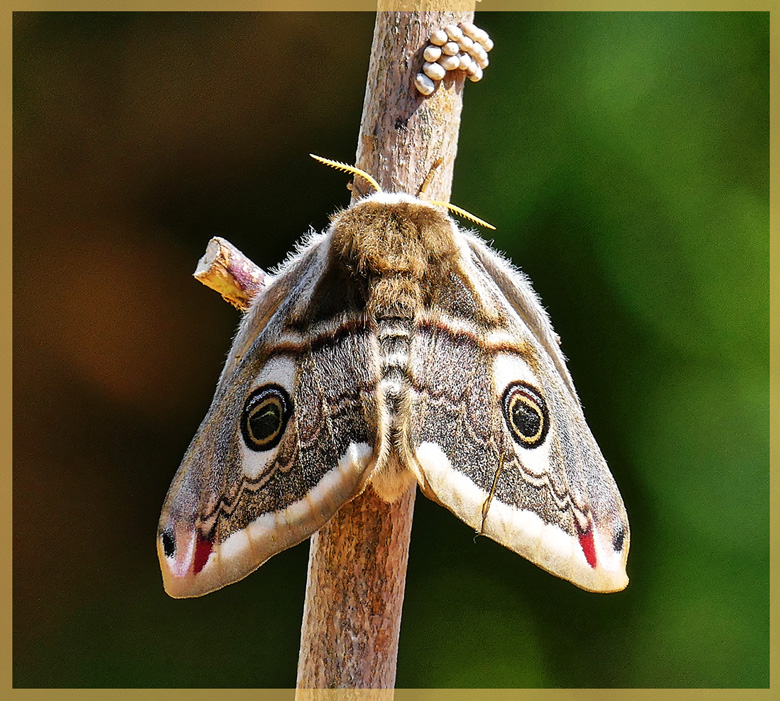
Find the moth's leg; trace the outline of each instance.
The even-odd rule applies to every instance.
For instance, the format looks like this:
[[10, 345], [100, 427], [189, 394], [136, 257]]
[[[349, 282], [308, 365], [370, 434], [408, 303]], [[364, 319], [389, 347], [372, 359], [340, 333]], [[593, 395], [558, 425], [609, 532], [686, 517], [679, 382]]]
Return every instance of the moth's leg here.
[[440, 155], [435, 160], [431, 166], [428, 173], [419, 188], [417, 194], [418, 197], [422, 197], [425, 193], [433, 178], [437, 169], [443, 164], [444, 160]]
[[500, 475], [503, 470], [504, 462], [504, 455], [502, 451], [499, 456], [498, 464], [492, 484], [491, 489], [482, 507], [482, 518], [480, 527], [476, 535], [483, 535], [485, 524], [491, 503], [494, 497]]
[[449, 25], [432, 33], [426, 46], [423, 51], [423, 60], [422, 71], [416, 75], [415, 86], [420, 93], [427, 96], [433, 93], [441, 80], [451, 71], [464, 71], [469, 79], [474, 82], [481, 80], [484, 70], [489, 64], [488, 53], [493, 47], [493, 42], [485, 31], [468, 22], [462, 22], [458, 25]]

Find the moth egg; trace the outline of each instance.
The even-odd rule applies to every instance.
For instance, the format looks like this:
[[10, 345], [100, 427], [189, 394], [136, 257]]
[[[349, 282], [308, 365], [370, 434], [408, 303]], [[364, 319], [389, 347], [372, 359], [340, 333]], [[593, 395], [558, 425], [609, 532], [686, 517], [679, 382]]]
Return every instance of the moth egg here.
[[418, 73], [415, 78], [415, 86], [419, 92], [426, 96], [431, 95], [435, 89], [435, 84], [433, 80], [423, 73]]
[[474, 46], [474, 41], [467, 36], [463, 35], [457, 41], [461, 49], [468, 52]]
[[430, 37], [430, 43], [439, 46], [443, 46], [448, 40], [447, 33], [440, 29], [433, 32]]
[[477, 44], [474, 48], [475, 48], [474, 58], [481, 68], [486, 68], [489, 63], [489, 60], [486, 52], [483, 47]]
[[494, 42], [493, 41], [489, 36], [490, 35], [485, 34], [485, 41], [481, 42], [486, 51], [490, 52], [494, 46]]
[[460, 25], [462, 31], [465, 35], [473, 40], [476, 40], [476, 36], [477, 28], [473, 23], [469, 22], [461, 22]]
[[423, 55], [424, 59], [428, 62], [433, 62], [437, 61], [440, 57], [442, 53], [442, 50], [439, 46], [430, 45], [425, 48]]
[[471, 57], [467, 54], [463, 53], [464, 54], [459, 54], [460, 63], [459, 68], [461, 70], [468, 71], [469, 67], [473, 62]]
[[463, 32], [458, 26], [454, 25], [447, 25], [444, 29], [447, 35], [451, 40], [456, 41], [463, 36]]
[[460, 60], [458, 56], [452, 55], [448, 55], [440, 57], [438, 64], [448, 71], [450, 71], [458, 69], [460, 65]]
[[478, 63], [477, 65], [476, 60], [472, 59], [466, 69], [466, 71], [469, 77], [473, 76], [479, 68]]
[[483, 69], [478, 65], [474, 65], [474, 71], [469, 73], [468, 78], [473, 82], [477, 82], [482, 79], [483, 75]]
[[477, 27], [477, 35], [474, 40], [485, 48], [487, 43], [491, 41], [489, 35], [483, 30]]
[[441, 80], [445, 76], [446, 70], [444, 66], [439, 63], [433, 62], [425, 62], [422, 68], [425, 75], [432, 80]]
[[481, 44], [475, 43], [472, 49], [471, 54], [474, 58], [478, 58], [487, 56], [487, 52]]
[[458, 44], [454, 41], [450, 41], [446, 43], [441, 47], [443, 54], [448, 55], [455, 55], [459, 52], [460, 48]]

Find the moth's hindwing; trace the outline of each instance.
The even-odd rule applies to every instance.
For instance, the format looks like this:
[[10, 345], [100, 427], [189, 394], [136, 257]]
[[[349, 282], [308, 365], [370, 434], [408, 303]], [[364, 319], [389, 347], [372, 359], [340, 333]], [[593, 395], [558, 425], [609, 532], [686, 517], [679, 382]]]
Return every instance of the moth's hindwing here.
[[419, 318], [411, 350], [411, 413], [409, 421], [409, 450], [415, 454], [421, 488], [472, 527], [522, 555], [543, 568], [587, 590], [608, 592], [623, 589], [628, 581], [625, 570], [629, 541], [628, 519], [617, 486], [588, 427], [548, 319], [528, 281], [475, 236], [455, 230], [462, 253], [459, 273], [440, 289], [431, 307]]
[[[365, 487], [377, 442], [377, 348], [357, 305], [349, 280], [333, 280], [329, 268], [327, 239], [319, 237], [281, 270], [269, 288], [254, 301], [235, 340], [210, 409], [187, 452], [168, 493], [159, 525], [158, 548], [166, 591], [174, 597], [198, 596], [245, 577], [271, 556], [307, 538], [327, 522], [336, 511]], [[341, 311], [338, 315], [327, 314], [315, 301], [322, 298]], [[322, 290], [323, 280], [332, 287]]]

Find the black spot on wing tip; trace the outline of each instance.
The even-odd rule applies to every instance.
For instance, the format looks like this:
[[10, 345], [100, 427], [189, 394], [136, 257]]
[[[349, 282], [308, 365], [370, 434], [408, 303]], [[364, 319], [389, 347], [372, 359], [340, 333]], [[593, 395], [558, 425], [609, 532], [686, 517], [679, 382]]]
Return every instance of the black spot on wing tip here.
[[619, 526], [615, 532], [613, 536], [612, 543], [614, 551], [618, 552], [622, 551], [625, 539], [625, 530], [623, 526]]
[[175, 553], [175, 540], [172, 534], [169, 530], [164, 530], [161, 535], [161, 539], [164, 553], [166, 557], [172, 557]]

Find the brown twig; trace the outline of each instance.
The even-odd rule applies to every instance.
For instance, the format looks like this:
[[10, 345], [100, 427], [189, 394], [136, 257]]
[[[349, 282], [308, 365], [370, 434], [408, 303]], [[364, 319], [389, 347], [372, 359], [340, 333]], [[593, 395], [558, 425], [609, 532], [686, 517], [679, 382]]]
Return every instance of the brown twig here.
[[[312, 537], [297, 682], [298, 690], [330, 688], [391, 688], [395, 686], [397, 651], [415, 491], [413, 487], [393, 504], [384, 503], [370, 488], [338, 512], [325, 527]], [[449, 200], [462, 104], [463, 77], [448, 77], [430, 98], [422, 98], [412, 83], [422, 64], [421, 53], [432, 31], [449, 24], [472, 20], [473, 12], [427, 11], [400, 12], [380, 11], [377, 16], [355, 165], [375, 176], [385, 191], [416, 193], [438, 157], [444, 159], [427, 191], [431, 199]], [[353, 191], [353, 200], [361, 193]], [[307, 695], [299, 692], [299, 700]]]
[[193, 276], [205, 285], [220, 293], [225, 300], [240, 310], [246, 310], [254, 294], [269, 282], [270, 276], [250, 260], [232, 244], [220, 237], [214, 237], [209, 242], [205, 253], [199, 262]]

